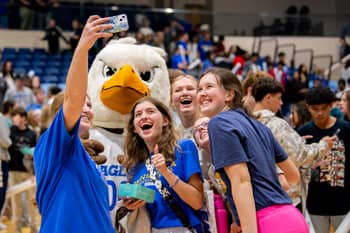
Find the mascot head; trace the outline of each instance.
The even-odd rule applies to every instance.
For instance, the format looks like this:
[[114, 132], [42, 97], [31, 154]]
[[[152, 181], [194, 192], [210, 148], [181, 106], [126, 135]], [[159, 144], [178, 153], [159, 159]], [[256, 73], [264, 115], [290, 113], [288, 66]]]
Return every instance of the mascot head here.
[[132, 38], [125, 38], [123, 39], [110, 41], [97, 55], [89, 71], [88, 93], [92, 102], [94, 114], [94, 126], [109, 128], [124, 128], [132, 106], [139, 99], [145, 96], [152, 96], [160, 100], [167, 105], [169, 105], [170, 97], [170, 87], [167, 69], [164, 58], [165, 52], [159, 48], [146, 45], [139, 45], [135, 44], [136, 41]]

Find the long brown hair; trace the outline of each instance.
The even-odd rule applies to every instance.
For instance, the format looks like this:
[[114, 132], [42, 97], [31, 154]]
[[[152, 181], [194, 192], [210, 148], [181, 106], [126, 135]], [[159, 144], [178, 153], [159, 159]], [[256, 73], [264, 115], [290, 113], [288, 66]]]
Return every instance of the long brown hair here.
[[228, 104], [231, 109], [239, 108], [243, 108], [243, 104], [242, 99], [243, 95], [242, 86], [239, 80], [233, 73], [228, 70], [223, 68], [213, 67], [208, 69], [202, 74], [201, 75], [199, 79], [200, 80], [202, 79], [204, 75], [211, 73], [212, 74], [216, 77], [218, 84], [222, 85], [223, 88], [228, 91], [234, 91], [234, 98], [232, 99], [232, 103]]
[[307, 122], [312, 120], [311, 114], [310, 113], [307, 108], [306, 102], [307, 101], [303, 100], [296, 103], [292, 104], [291, 108], [292, 110], [292, 117], [294, 116], [293, 114], [293, 110], [295, 110], [295, 114], [297, 115], [299, 121], [297, 122], [297, 126], [295, 122], [293, 122], [294, 126], [296, 129]]
[[145, 162], [148, 157], [150, 152], [142, 138], [138, 134], [134, 132], [134, 119], [135, 109], [137, 105], [144, 102], [148, 102], [152, 103], [169, 122], [167, 125], [163, 126], [161, 136], [157, 144], [158, 144], [159, 152], [162, 153], [167, 161], [173, 161], [175, 158], [175, 153], [174, 148], [176, 145], [176, 135], [174, 126], [171, 115], [169, 111], [168, 107], [158, 100], [152, 97], [144, 97], [136, 102], [133, 107], [130, 114], [130, 118], [128, 122], [127, 128], [127, 132], [124, 149], [125, 153], [125, 158], [122, 165], [126, 168], [127, 173], [129, 173], [131, 168], [137, 164], [141, 162]]

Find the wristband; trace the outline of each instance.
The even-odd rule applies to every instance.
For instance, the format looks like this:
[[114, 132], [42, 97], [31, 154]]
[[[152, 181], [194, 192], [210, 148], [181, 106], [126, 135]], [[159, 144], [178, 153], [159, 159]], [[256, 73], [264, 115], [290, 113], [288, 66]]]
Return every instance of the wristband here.
[[171, 187], [169, 188], [173, 188], [179, 181], [180, 180], [178, 176], [176, 176], [176, 178], [173, 184], [169, 186]]

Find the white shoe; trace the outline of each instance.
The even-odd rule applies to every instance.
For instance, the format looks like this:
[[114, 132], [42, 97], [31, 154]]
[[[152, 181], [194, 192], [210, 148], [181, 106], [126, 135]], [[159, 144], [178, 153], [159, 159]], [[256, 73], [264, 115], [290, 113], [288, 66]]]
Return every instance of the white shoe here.
[[2, 223], [0, 223], [0, 230], [6, 230], [7, 229], [7, 225], [6, 225]]

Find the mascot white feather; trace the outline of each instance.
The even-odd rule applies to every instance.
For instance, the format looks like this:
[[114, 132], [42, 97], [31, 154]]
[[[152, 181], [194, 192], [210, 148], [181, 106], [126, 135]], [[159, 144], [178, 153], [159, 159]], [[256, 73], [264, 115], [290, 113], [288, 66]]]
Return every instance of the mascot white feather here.
[[90, 132], [90, 138], [100, 141], [105, 147], [104, 153], [107, 157], [107, 162], [99, 167], [105, 177], [109, 188], [109, 201], [112, 219], [113, 221], [115, 215], [117, 199], [117, 190], [119, 183], [125, 180], [126, 178], [120, 165], [117, 160], [117, 156], [123, 154], [124, 138], [124, 130], [131, 108], [135, 102], [142, 97], [150, 95], [160, 100], [167, 105], [169, 105], [170, 97], [170, 86], [166, 64], [163, 58], [166, 54], [162, 49], [145, 45], [137, 45], [132, 37], [123, 39], [110, 41], [97, 55], [89, 71], [88, 94], [90, 96], [94, 113], [93, 126]]

